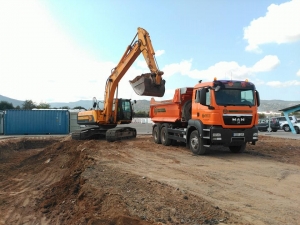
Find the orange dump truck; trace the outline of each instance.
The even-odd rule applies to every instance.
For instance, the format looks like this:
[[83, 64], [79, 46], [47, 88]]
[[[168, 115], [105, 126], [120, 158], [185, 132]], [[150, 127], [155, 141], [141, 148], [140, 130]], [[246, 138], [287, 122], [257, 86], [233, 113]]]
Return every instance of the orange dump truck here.
[[258, 139], [258, 130], [256, 126], [258, 122], [258, 116], [257, 109], [260, 104], [259, 94], [253, 83], [247, 81], [229, 80], [215, 80], [211, 82], [200, 82], [193, 87], [177, 88], [172, 100], [156, 101], [152, 98], [150, 104], [150, 118], [154, 122], [152, 134], [155, 143], [159, 144], [168, 145], [179, 142], [184, 142], [189, 149], [195, 154], [203, 155], [211, 145], [221, 145], [229, 147], [231, 152], [238, 153], [244, 151], [247, 143], [255, 144]]

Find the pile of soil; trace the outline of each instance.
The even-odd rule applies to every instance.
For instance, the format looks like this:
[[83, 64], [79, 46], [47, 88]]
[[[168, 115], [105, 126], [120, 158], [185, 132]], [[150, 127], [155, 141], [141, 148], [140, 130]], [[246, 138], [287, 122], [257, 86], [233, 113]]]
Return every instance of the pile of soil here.
[[[197, 172], [197, 176], [191, 173], [197, 166], [185, 166], [183, 159], [201, 161], [201, 158], [206, 160], [210, 157], [226, 160], [230, 157], [258, 157], [263, 159], [297, 165], [299, 166], [300, 159], [299, 148], [299, 141], [282, 139], [280, 143], [288, 153], [283, 155], [282, 148], [278, 150], [278, 143], [270, 137], [261, 137], [257, 145], [247, 147], [247, 151], [243, 154], [234, 154], [223, 148], [217, 148], [211, 151], [205, 156], [193, 156], [188, 149], [182, 146], [166, 146], [154, 144], [151, 137], [146, 135], [141, 135], [134, 139], [110, 143], [103, 140], [92, 140], [80, 141], [72, 140], [69, 136], [61, 138], [53, 137], [25, 138], [17, 138], [0, 140], [0, 224], [52, 224], [123, 225], [137, 224], [141, 225], [158, 224], [256, 224], [256, 220], [240, 217], [234, 210], [230, 211], [222, 204], [214, 201], [185, 186], [189, 182], [193, 181], [197, 183], [208, 179], [206, 175]], [[174, 184], [174, 176], [181, 174]], [[214, 185], [210, 185], [212, 191]]]

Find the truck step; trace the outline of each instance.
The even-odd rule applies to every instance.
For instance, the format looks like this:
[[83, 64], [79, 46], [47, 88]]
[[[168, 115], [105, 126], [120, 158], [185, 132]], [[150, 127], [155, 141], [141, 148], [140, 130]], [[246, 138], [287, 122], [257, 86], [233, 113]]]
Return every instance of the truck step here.
[[210, 129], [204, 128], [203, 131], [203, 139], [210, 139]]

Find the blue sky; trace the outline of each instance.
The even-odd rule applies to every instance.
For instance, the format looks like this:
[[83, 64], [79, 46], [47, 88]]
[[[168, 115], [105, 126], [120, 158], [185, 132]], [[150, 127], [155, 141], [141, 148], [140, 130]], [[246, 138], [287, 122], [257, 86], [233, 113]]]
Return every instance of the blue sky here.
[[[255, 84], [263, 100], [300, 100], [300, 0], [285, 1], [281, 0], [245, 0], [241, 1], [229, 0], [199, 1], [195, 0], [161, 1], [120, 0], [104, 1], [90, 0], [86, 1], [32, 0], [25, 1], [7, 0], [0, 0], [0, 59], [1, 95], [20, 100], [31, 99], [37, 103], [65, 102], [91, 99], [95, 96], [99, 100], [103, 100], [105, 83], [111, 71], [118, 63], [126, 48], [131, 42], [139, 27], [146, 29], [150, 34], [159, 68], [163, 71], [166, 82], [166, 92], [164, 97], [155, 99], [171, 99], [176, 88], [194, 86], [199, 80], [210, 81], [215, 77], [219, 79], [247, 79]], [[141, 74], [149, 71], [141, 54], [121, 81], [119, 87], [119, 97], [125, 98], [150, 100], [151, 97], [139, 96], [132, 90], [128, 81]]]

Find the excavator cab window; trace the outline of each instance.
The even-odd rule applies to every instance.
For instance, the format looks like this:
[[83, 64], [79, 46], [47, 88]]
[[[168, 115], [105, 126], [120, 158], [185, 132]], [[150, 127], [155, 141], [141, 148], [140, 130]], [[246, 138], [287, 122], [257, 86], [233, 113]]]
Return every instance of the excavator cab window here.
[[118, 109], [117, 118], [118, 122], [120, 120], [132, 120], [132, 108], [130, 100], [124, 99], [119, 99], [118, 102]]

